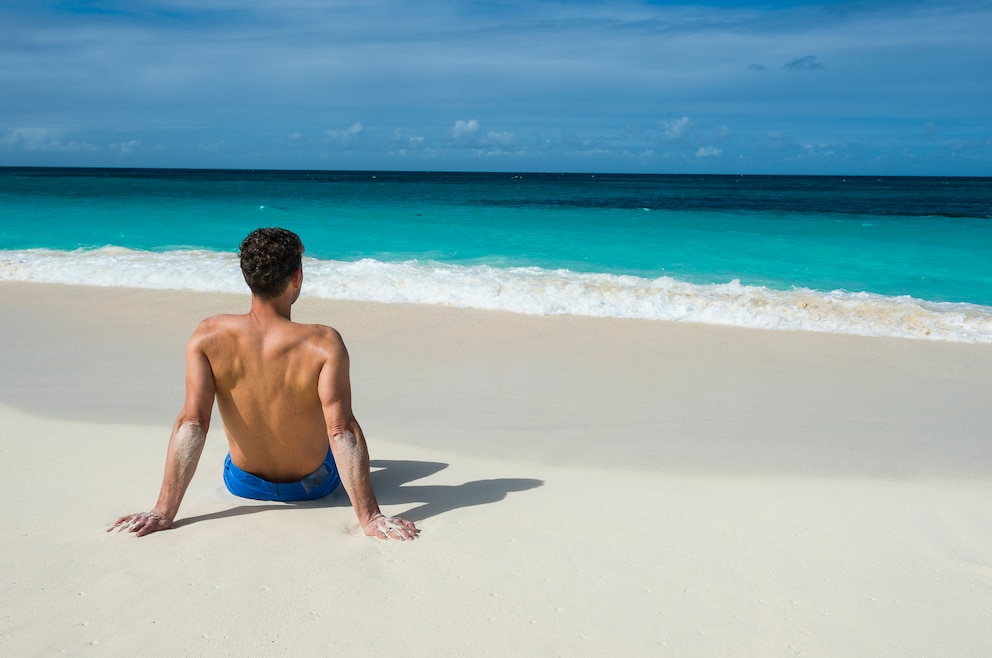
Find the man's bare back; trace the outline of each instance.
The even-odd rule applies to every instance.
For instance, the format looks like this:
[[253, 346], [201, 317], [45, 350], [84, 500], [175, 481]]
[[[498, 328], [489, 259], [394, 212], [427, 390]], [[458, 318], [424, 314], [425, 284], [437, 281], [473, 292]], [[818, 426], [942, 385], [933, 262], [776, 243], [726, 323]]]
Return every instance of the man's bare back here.
[[[348, 353], [338, 332], [328, 326], [299, 324], [291, 321], [291, 308], [299, 296], [303, 278], [299, 255], [303, 252], [298, 236], [282, 229], [258, 229], [242, 242], [242, 268], [253, 293], [248, 314], [215, 316], [202, 321], [186, 345], [186, 401], [172, 431], [161, 492], [152, 511], [122, 516], [110, 529], [133, 531], [140, 536], [170, 527], [198, 463], [216, 399], [228, 439], [230, 464], [225, 465], [225, 483], [234, 495], [271, 500], [301, 500], [328, 495], [340, 478], [365, 534], [383, 539], [411, 540], [420, 534], [413, 524], [399, 517], [386, 517], [380, 512], [371, 484], [368, 451], [362, 430], [352, 412]], [[240, 491], [230, 474], [263, 485], [264, 494]], [[282, 262], [273, 262], [272, 253], [282, 248]], [[331, 488], [311, 488], [315, 478]]]
[[314, 471], [324, 460], [328, 447], [327, 428], [316, 384], [325, 368], [329, 372], [347, 365], [347, 353], [339, 334], [329, 327], [298, 324], [278, 317], [266, 323], [249, 314], [217, 316], [204, 321], [193, 337], [209, 362], [214, 377], [218, 406], [228, 439], [232, 461], [240, 468], [272, 482], [293, 482]]

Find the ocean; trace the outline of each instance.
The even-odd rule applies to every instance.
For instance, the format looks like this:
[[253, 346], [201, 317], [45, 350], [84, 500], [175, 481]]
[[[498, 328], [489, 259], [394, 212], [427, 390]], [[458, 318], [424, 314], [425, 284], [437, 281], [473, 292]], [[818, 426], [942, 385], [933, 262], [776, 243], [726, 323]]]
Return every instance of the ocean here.
[[820, 331], [992, 344], [992, 178], [626, 175], [481, 173], [13, 168], [0, 168], [0, 280], [232, 292], [247, 292], [236, 262], [239, 239], [259, 226], [282, 226], [300, 233], [306, 246], [304, 294], [336, 299], [445, 305], [538, 314], [566, 314], [708, 323], [755, 328]]

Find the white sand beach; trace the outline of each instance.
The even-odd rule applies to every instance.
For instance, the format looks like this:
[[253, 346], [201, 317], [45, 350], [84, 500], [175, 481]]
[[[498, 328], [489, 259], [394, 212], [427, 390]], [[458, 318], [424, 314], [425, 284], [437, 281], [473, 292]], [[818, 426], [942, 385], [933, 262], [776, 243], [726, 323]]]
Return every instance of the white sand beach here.
[[414, 520], [423, 532], [414, 543], [388, 543], [362, 537], [345, 495], [303, 504], [260, 503], [235, 498], [224, 490], [220, 468], [227, 447], [218, 415], [174, 529], [142, 538], [103, 531], [121, 514], [149, 509], [158, 494], [168, 435], [183, 398], [183, 345], [201, 317], [247, 310], [248, 296], [0, 282], [0, 501], [0, 655], [227, 656], [313, 655], [650, 656], [988, 656], [992, 637], [992, 346], [571, 317], [538, 317], [448, 308], [300, 300], [293, 319], [338, 327], [350, 349], [356, 413], [369, 440], [376, 490], [384, 511]]

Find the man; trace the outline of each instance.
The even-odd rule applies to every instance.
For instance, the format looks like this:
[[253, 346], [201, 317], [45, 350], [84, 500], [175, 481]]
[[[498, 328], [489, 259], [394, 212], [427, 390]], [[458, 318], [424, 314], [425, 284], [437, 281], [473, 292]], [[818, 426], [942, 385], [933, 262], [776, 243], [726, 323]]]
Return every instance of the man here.
[[224, 481], [231, 494], [253, 499], [286, 501], [311, 500], [328, 495], [342, 483], [366, 535], [381, 539], [414, 540], [420, 534], [414, 524], [399, 517], [385, 517], [380, 511], [371, 484], [367, 446], [362, 431], [352, 412], [348, 354], [339, 333], [330, 327], [291, 322], [291, 307], [302, 291], [302, 244], [298, 235], [281, 228], [257, 229], [245, 238], [240, 247], [241, 268], [252, 295], [250, 311], [243, 315], [220, 315], [203, 320], [186, 345], [186, 400], [170, 437], [164, 478], [157, 503], [151, 511], [123, 516], [108, 530], [125, 530], [141, 536], [170, 528], [196, 468], [205, 441], [215, 397], [222, 418], [230, 451], [225, 461]]

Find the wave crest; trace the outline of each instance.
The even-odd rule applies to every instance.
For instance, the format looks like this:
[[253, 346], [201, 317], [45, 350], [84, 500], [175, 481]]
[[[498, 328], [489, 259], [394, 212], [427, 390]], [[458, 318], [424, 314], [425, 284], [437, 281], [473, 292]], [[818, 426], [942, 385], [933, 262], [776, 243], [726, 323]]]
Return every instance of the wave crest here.
[[[735, 282], [700, 285], [664, 277], [655, 279], [535, 268], [497, 268], [489, 266], [457, 266], [418, 261], [389, 263], [368, 259], [353, 262], [306, 259], [305, 293], [331, 299], [443, 305], [541, 315], [563, 314], [707, 323], [751, 328], [813, 331], [992, 344], [992, 308], [978, 305], [928, 302], [908, 297], [892, 297], [862, 292], [820, 292], [807, 289], [777, 290]], [[108, 246], [100, 249], [71, 251], [29, 250], [0, 252], [0, 280], [226, 292], [246, 292], [235, 254], [195, 250], [148, 252]]]

